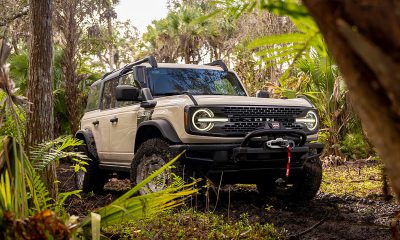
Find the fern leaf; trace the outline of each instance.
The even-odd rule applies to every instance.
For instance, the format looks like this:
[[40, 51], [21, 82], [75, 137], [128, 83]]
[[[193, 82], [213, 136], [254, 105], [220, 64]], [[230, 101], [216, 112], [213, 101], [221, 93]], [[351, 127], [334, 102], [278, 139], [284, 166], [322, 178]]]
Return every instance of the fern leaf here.
[[82, 140], [76, 139], [69, 136], [63, 136], [65, 137], [60, 137], [54, 140], [40, 144], [36, 147], [32, 148], [31, 153], [31, 161], [33, 166], [35, 170], [41, 171], [42, 170], [51, 163], [67, 157], [74, 158], [78, 158], [84, 160], [90, 160], [85, 154], [80, 152], [68, 151], [68, 149], [72, 149], [83, 144], [84, 144]]

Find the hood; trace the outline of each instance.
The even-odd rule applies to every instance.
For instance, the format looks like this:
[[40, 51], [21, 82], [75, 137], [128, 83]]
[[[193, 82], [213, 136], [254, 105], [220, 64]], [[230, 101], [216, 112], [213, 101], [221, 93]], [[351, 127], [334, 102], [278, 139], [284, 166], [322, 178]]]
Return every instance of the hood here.
[[197, 101], [199, 105], [214, 105], [212, 104], [221, 105], [239, 105], [262, 106], [284, 106], [309, 107], [313, 107], [310, 103], [304, 99], [300, 98], [292, 99], [286, 99], [264, 98], [260, 98], [244, 96], [230, 96], [208, 95], [199, 95], [194, 97]]
[[[245, 96], [238, 96], [216, 95], [194, 95], [195, 100], [197, 101], [199, 105], [228, 105], [267, 106], [278, 106], [301, 107], [313, 107], [308, 101], [302, 98], [288, 99], [262, 98], [251, 97]], [[179, 95], [175, 96], [172, 96], [156, 98], [158, 107], [170, 105], [193, 105], [193, 103], [187, 95]]]

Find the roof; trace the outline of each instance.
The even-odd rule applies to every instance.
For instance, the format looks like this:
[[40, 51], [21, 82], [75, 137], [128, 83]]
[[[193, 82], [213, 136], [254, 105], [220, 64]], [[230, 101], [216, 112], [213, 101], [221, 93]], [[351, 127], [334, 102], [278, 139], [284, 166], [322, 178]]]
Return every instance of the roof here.
[[[192, 64], [186, 64], [168, 63], [158, 63], [158, 68], [171, 68], [196, 69], [201, 69], [218, 70], [223, 71], [223, 69], [219, 66], [202, 65]], [[144, 63], [140, 65], [143, 66], [145, 66], [150, 68], [152, 66], [148, 63]]]
[[[219, 66], [201, 65], [191, 64], [187, 64], [167, 63], [157, 63], [158, 67], [156, 68], [165, 68], [194, 69], [203, 69], [214, 70], [223, 71], [223, 69]], [[99, 81], [105, 81], [113, 78], [120, 75], [121, 71], [125, 68], [123, 68], [115, 70], [104, 77], [100, 80]], [[151, 65], [148, 63], [143, 63], [139, 65], [136, 66], [144, 66], [151, 69]], [[98, 83], [98, 81], [97, 80], [93, 85]], [[230, 68], [229, 71], [231, 71]]]

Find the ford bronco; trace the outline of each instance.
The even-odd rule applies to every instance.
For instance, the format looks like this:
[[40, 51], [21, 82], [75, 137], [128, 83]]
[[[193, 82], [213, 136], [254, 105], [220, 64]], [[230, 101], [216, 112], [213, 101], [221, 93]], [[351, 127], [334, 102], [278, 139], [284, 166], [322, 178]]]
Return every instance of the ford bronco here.
[[[77, 184], [85, 192], [102, 190], [105, 183], [112, 173], [130, 177], [133, 185], [141, 181], [180, 152], [186, 150], [184, 154], [171, 171], [184, 178], [205, 176], [209, 179], [226, 184], [244, 183], [249, 184], [256, 184], [261, 195], [272, 195], [299, 200], [308, 200], [313, 198], [319, 189], [322, 176], [322, 169], [319, 157], [324, 145], [316, 143], [319, 124], [318, 113], [314, 106], [304, 97], [292, 99], [282, 99], [270, 98], [267, 91], [258, 91], [255, 97], [250, 97], [237, 75], [220, 60], [204, 65], [157, 63], [154, 57], [150, 56], [117, 70], [105, 74], [102, 78], [91, 85], [86, 111], [81, 121], [81, 129], [76, 134], [77, 138], [84, 140], [85, 151], [91, 159], [87, 171], [77, 174]], [[141, 190], [141, 194], [158, 191], [164, 188], [170, 181], [166, 175], [162, 175]]]

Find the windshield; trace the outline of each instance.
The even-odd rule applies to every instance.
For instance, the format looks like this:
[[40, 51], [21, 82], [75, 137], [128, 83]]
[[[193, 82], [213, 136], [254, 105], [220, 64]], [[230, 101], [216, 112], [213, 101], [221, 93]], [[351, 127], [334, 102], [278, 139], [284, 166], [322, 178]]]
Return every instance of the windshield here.
[[218, 70], [196, 69], [165, 68], [158, 69], [149, 69], [150, 81], [150, 86], [154, 96], [160, 96], [182, 94], [182, 92], [188, 91], [194, 95], [225, 95], [246, 96], [246, 94], [236, 75], [231, 72], [220, 71]]

